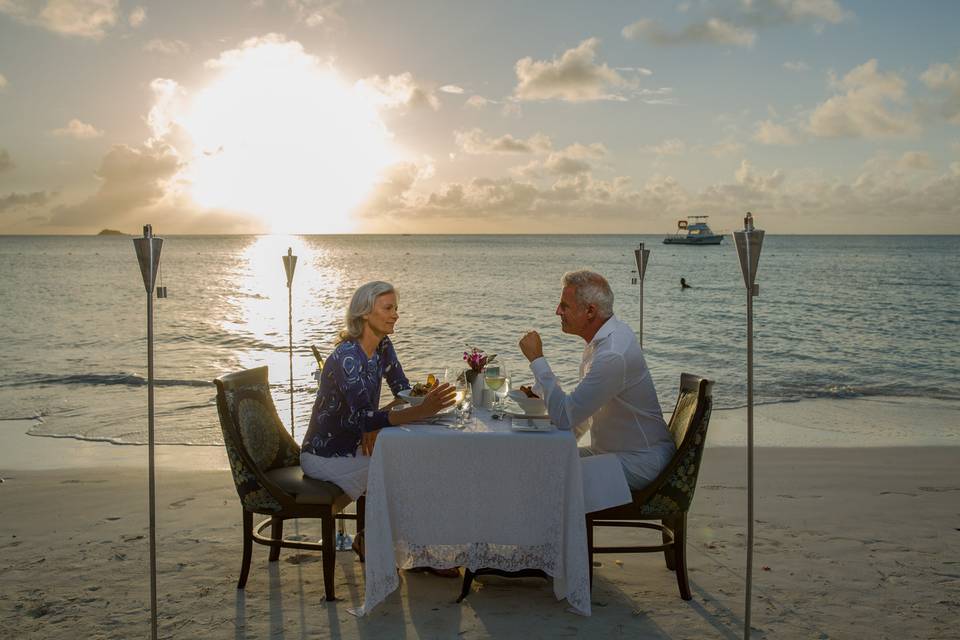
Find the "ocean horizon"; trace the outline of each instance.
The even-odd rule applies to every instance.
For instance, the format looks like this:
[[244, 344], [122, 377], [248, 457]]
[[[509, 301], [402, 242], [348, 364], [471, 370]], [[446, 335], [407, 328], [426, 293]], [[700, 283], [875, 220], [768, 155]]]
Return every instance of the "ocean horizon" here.
[[[220, 444], [212, 378], [242, 368], [269, 364], [274, 396], [282, 420], [289, 422], [286, 281], [281, 259], [290, 246], [299, 259], [293, 285], [295, 422], [298, 438], [305, 428], [316, 387], [311, 344], [326, 354], [333, 348], [346, 302], [357, 285], [376, 278], [391, 281], [399, 290], [401, 317], [393, 338], [410, 381], [462, 366], [460, 355], [467, 344], [498, 354], [517, 383], [533, 379], [516, 344], [523, 332], [534, 327], [543, 335], [547, 358], [565, 386], [574, 385], [583, 341], [561, 333], [555, 311], [563, 272], [588, 267], [607, 275], [616, 294], [615, 314], [638, 330], [640, 317], [633, 250], [641, 241], [652, 251], [644, 286], [643, 345], [664, 411], [671, 411], [680, 372], [694, 372], [714, 379], [717, 408], [741, 408], [745, 402], [745, 291], [732, 239], [714, 247], [666, 246], [661, 235], [504, 234], [500, 235], [349, 234], [313, 236], [255, 235], [160, 235], [165, 238], [158, 282], [168, 288], [169, 298], [155, 301], [158, 442], [183, 444]], [[910, 235], [839, 236], [768, 234], [758, 271], [759, 297], [755, 299], [755, 401], [762, 405], [821, 398], [907, 397], [960, 400], [954, 384], [960, 361], [957, 285], [960, 281], [960, 236]], [[145, 294], [129, 236], [0, 236], [0, 299], [3, 303], [0, 384], [0, 419], [35, 419], [31, 434], [133, 444], [145, 443]], [[680, 276], [694, 287], [680, 290]]]

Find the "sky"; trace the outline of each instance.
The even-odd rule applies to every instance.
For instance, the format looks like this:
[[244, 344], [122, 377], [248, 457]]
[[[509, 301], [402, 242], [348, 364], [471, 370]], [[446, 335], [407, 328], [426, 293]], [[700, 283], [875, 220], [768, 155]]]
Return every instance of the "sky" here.
[[685, 216], [706, 215], [716, 232], [738, 229], [747, 210], [768, 233], [959, 234], [960, 220], [960, 3], [952, 0], [687, 0], [683, 1], [333, 0], [0, 0], [0, 234], [90, 234], [108, 228], [136, 234], [149, 222], [158, 234], [301, 233], [671, 233]]

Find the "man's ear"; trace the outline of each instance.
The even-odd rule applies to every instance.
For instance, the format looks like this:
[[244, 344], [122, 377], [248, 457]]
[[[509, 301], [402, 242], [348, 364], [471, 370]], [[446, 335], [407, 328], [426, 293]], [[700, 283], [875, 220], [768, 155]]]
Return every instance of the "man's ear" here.
[[589, 320], [593, 320], [597, 315], [597, 306], [593, 304], [588, 304], [587, 306], [586, 313]]

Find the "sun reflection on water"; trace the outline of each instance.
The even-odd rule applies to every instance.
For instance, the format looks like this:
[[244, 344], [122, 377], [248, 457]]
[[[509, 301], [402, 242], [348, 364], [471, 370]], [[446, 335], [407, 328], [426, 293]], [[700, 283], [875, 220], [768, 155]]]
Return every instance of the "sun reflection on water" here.
[[235, 293], [228, 302], [235, 312], [220, 322], [226, 333], [244, 337], [244, 342], [252, 346], [236, 354], [239, 368], [269, 366], [269, 376], [277, 409], [286, 424], [289, 420], [288, 294], [283, 259], [289, 247], [297, 258], [292, 287], [292, 317], [293, 369], [297, 434], [302, 434], [306, 426], [306, 416], [316, 388], [312, 372], [318, 367], [310, 349], [315, 344], [323, 354], [329, 353], [333, 346], [343, 313], [343, 271], [322, 240], [293, 235], [265, 235], [258, 237], [246, 247], [237, 262]]

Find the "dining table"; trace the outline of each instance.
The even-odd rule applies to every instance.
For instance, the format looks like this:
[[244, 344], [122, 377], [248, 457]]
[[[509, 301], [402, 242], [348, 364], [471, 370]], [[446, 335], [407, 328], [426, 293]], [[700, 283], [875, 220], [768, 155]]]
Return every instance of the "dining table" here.
[[477, 407], [463, 429], [455, 429], [448, 419], [437, 423], [413, 424], [382, 429], [376, 442], [369, 469], [365, 514], [365, 593], [363, 605], [353, 613], [366, 615], [400, 586], [398, 570], [425, 567], [439, 569], [461, 567], [474, 572], [485, 568], [515, 573], [536, 568], [551, 578], [555, 598], [566, 600], [572, 612], [587, 616], [591, 614], [590, 585], [581, 466], [575, 436], [569, 431], [560, 431], [547, 422], [493, 415], [490, 410]]

